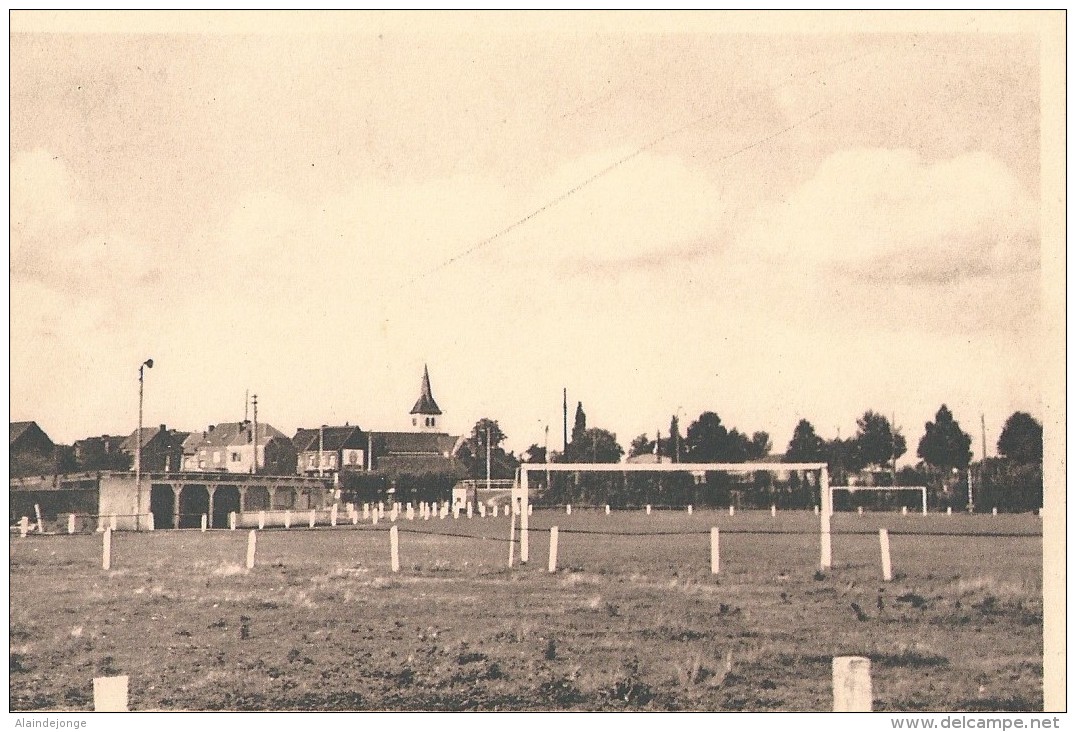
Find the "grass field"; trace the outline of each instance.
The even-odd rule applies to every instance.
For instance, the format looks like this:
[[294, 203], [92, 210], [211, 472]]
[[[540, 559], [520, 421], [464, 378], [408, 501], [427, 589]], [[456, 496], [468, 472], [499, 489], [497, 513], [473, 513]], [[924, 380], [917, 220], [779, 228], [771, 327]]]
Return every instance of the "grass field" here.
[[[876, 710], [1042, 710], [1042, 545], [1040, 519], [1031, 515], [969, 516], [835, 515], [834, 569], [818, 573], [818, 518], [809, 513], [703, 512], [616, 513], [546, 511], [531, 516], [530, 564], [508, 570], [508, 518], [400, 521], [401, 573], [390, 572], [387, 524], [259, 532], [257, 567], [245, 570], [246, 531], [181, 531], [114, 535], [112, 571], [101, 570], [101, 535], [34, 536], [10, 539], [10, 708], [91, 710], [93, 676], [129, 674], [132, 709], [323, 710], [830, 710], [832, 658], [839, 654], [871, 657]], [[895, 581], [882, 583], [876, 530], [890, 529]], [[549, 525], [561, 527], [558, 573], [546, 573]], [[709, 527], [721, 527], [721, 575], [710, 574]]]

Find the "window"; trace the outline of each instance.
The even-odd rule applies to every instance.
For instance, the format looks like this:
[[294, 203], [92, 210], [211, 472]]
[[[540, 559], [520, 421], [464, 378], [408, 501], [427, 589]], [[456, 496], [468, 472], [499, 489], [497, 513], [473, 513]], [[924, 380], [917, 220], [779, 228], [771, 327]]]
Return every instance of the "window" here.
[[336, 468], [337, 457], [335, 453], [334, 453], [329, 456], [329, 468]]
[[417, 426], [417, 418], [413, 418], [412, 421], [413, 426]]
[[234, 462], [240, 462], [241, 458], [241, 457], [240, 453], [236, 452], [232, 452], [231, 455], [231, 461]]
[[312, 454], [308, 456], [308, 467], [312, 468], [316, 467], [316, 456]]
[[198, 462], [198, 467], [199, 469], [203, 469], [206, 467], [206, 463], [204, 459], [199, 459]]

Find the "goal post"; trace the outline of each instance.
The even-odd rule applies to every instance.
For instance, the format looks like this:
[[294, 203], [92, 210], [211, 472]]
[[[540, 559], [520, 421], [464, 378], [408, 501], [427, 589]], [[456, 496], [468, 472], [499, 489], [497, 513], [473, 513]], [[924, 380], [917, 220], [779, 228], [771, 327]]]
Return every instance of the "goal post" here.
[[630, 473], [663, 473], [684, 472], [695, 473], [718, 472], [732, 473], [783, 472], [820, 472], [819, 482], [822, 505], [820, 513], [821, 547], [821, 565], [824, 570], [831, 566], [830, 549], [830, 517], [832, 513], [832, 492], [829, 488], [828, 465], [822, 462], [782, 463], [704, 463], [670, 462], [666, 463], [522, 463], [518, 472], [518, 488], [513, 491], [513, 505], [517, 504], [520, 515], [520, 553], [521, 565], [529, 560], [529, 505], [530, 501], [529, 476], [531, 472], [550, 474], [555, 473], [587, 473], [606, 472], [626, 475]]
[[838, 490], [842, 491], [846, 491], [850, 494], [861, 492], [888, 492], [909, 491], [918, 492], [921, 497], [921, 511], [923, 515], [927, 515], [927, 490], [925, 486], [846, 486], [831, 486], [827, 489], [830, 495], [829, 499], [830, 511], [833, 512], [833, 493]]

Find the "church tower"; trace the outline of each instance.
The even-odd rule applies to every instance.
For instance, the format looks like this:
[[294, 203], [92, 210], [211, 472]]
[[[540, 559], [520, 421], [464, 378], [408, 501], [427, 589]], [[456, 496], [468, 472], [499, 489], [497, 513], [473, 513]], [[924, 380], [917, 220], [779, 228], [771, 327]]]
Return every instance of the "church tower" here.
[[427, 366], [424, 366], [424, 373], [422, 378], [420, 395], [410, 413], [412, 418], [412, 426], [420, 432], [437, 432], [441, 431], [440, 419], [442, 412], [433, 398]]

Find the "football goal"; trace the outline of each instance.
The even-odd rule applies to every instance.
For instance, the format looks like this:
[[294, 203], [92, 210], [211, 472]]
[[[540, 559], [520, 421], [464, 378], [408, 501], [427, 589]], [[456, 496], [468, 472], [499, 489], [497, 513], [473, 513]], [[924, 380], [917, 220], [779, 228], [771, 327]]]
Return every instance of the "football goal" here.
[[927, 515], [927, 489], [923, 486], [829, 486], [830, 497], [829, 502], [831, 512], [835, 510], [835, 503], [832, 495], [837, 491], [846, 491], [851, 497], [858, 493], [877, 496], [902, 492], [918, 493], [920, 497], [921, 511], [923, 515]]
[[[653, 474], [664, 476], [680, 475], [696, 485], [698, 478], [716, 473], [731, 477], [749, 474], [817, 474], [817, 485], [822, 505], [820, 513], [821, 567], [827, 570], [831, 565], [830, 518], [832, 514], [832, 492], [829, 486], [827, 463], [670, 463], [525, 463], [520, 466], [518, 474], [518, 487], [513, 490], [513, 511], [520, 517], [520, 561], [525, 564], [529, 558], [529, 509], [532, 482], [549, 489], [553, 473], [574, 473], [582, 475], [606, 474], [610, 486], [625, 490], [634, 476]], [[592, 497], [589, 503], [595, 503]]]

